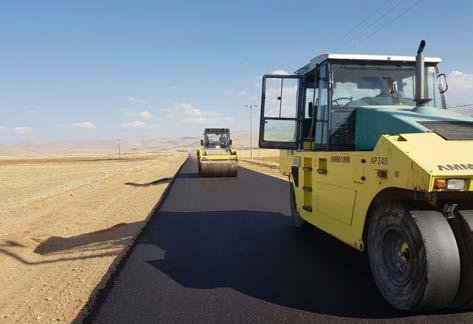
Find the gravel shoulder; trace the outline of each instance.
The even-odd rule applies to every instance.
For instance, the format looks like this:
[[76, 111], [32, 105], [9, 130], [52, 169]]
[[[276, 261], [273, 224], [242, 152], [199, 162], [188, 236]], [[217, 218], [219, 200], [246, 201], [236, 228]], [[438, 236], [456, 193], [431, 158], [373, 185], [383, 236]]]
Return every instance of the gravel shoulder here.
[[77, 159], [29, 161], [19, 160], [19, 163], [0, 161], [0, 181], [4, 184], [0, 192], [3, 203], [0, 209], [0, 288], [0, 322], [71, 322], [95, 293], [100, 289], [120, 259], [142, 229], [169, 183], [187, 157], [186, 152], [148, 155], [128, 160], [93, 159], [88, 161]]

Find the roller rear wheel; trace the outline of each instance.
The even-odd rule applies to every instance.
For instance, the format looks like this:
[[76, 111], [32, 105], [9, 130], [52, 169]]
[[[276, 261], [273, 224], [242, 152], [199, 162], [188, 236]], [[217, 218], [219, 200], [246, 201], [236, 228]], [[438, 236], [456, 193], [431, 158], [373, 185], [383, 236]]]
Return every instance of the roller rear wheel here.
[[388, 203], [378, 207], [374, 212], [370, 220], [367, 239], [370, 264], [374, 279], [381, 293], [390, 304], [399, 309], [412, 311], [441, 309], [448, 307], [457, 292], [460, 276], [460, 256], [454, 235], [446, 219], [439, 211], [409, 211], [401, 203]]

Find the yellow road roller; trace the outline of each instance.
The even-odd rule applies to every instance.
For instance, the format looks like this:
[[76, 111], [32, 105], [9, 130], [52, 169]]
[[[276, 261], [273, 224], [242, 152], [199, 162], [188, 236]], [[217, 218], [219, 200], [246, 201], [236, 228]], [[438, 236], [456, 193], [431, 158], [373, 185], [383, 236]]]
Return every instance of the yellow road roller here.
[[281, 172], [288, 174], [290, 182], [290, 202], [295, 226], [299, 228], [311, 224], [358, 250], [367, 252], [374, 280], [380, 292], [389, 303], [400, 310], [415, 311], [426, 311], [450, 308], [473, 308], [473, 118], [446, 109], [444, 93], [448, 88], [446, 77], [437, 70], [441, 58], [423, 56], [425, 42], [422, 41], [415, 56], [328, 54], [319, 55], [291, 75], [264, 75], [262, 82], [262, 90], [259, 147], [281, 150]]
[[238, 168], [238, 155], [236, 150], [232, 148], [232, 141], [230, 137], [230, 130], [227, 128], [206, 128], [204, 131], [203, 138], [201, 141], [202, 148], [197, 151], [198, 165], [199, 174], [204, 177], [236, 177]]

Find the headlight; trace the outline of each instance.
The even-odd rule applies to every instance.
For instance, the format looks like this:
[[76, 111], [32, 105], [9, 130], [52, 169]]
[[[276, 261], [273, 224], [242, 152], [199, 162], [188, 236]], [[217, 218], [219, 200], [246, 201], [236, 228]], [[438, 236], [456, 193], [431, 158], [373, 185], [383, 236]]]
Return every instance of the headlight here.
[[465, 185], [465, 180], [463, 179], [448, 179], [446, 189], [449, 190], [460, 190], [464, 189]]
[[466, 183], [465, 179], [436, 179], [434, 182], [434, 189], [441, 190], [463, 190], [465, 187], [465, 183]]

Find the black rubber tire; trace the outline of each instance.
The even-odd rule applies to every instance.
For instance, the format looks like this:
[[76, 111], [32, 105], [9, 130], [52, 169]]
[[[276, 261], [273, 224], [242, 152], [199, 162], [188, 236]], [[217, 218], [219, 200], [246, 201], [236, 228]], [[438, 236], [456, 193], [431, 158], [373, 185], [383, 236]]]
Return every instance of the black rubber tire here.
[[451, 308], [469, 310], [473, 310], [473, 234], [471, 226], [473, 223], [473, 213], [469, 213], [461, 214], [457, 213], [455, 218], [449, 220], [450, 225], [455, 235], [461, 259], [461, 274], [459, 286], [457, 293], [450, 305]]
[[439, 211], [409, 211], [402, 203], [386, 203], [376, 208], [370, 220], [368, 231], [367, 243], [368, 252], [372, 274], [380, 292], [390, 304], [400, 310], [417, 311], [436, 310], [448, 307], [457, 292], [460, 276], [460, 257], [454, 235], [446, 219]]
[[207, 178], [216, 177], [236, 177], [238, 173], [238, 167], [237, 163], [228, 163], [210, 162], [200, 162], [200, 175], [203, 177], [209, 177]]
[[292, 182], [290, 182], [290, 199], [291, 213], [295, 228], [303, 228], [306, 224], [305, 220], [301, 217], [297, 210], [297, 206], [295, 198], [295, 193]]

